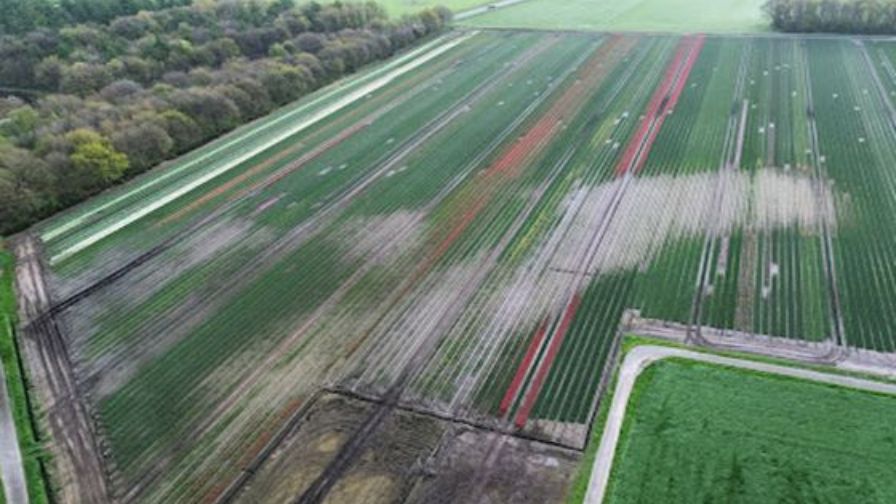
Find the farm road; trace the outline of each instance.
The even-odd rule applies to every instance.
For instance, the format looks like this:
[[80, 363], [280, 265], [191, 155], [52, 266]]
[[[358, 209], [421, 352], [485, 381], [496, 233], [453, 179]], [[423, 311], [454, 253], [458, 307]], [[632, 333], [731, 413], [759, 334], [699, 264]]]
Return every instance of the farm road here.
[[53, 457], [53, 464], [59, 484], [58, 502], [84, 504], [109, 502], [110, 497], [105, 478], [104, 460], [94, 432], [89, 413], [81, 400], [61, 329], [55, 317], [42, 317], [52, 304], [46, 285], [36, 238], [24, 235], [14, 247], [18, 261], [16, 268], [16, 288], [23, 325], [22, 338], [27, 365], [45, 408], [45, 421], [53, 438], [49, 448]]
[[585, 500], [585, 504], [601, 504], [604, 500], [615, 454], [630, 397], [637, 379], [641, 372], [652, 364], [661, 360], [672, 358], [680, 358], [724, 366], [795, 378], [870, 392], [896, 395], [896, 385], [857, 378], [747, 360], [736, 359], [675, 348], [645, 345], [637, 347], [628, 353], [620, 368], [612, 402], [594, 464], [588, 489]]
[[18, 504], [28, 504], [28, 498], [20, 450], [7, 392], [5, 374], [2, 362], [0, 362], [0, 480], [2, 480], [2, 488], [7, 502]]

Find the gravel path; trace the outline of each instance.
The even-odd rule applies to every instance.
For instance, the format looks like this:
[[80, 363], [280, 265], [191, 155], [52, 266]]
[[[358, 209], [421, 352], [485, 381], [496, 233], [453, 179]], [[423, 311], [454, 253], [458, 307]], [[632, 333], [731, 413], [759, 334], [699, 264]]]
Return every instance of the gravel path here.
[[2, 488], [7, 502], [15, 504], [28, 504], [27, 488], [23, 469], [23, 465], [11, 409], [11, 404], [7, 394], [5, 372], [1, 361], [0, 364], [0, 480], [2, 480]]
[[585, 500], [585, 504], [599, 504], [603, 502], [630, 395], [637, 379], [641, 372], [655, 362], [670, 358], [681, 358], [718, 365], [731, 367], [796, 378], [871, 392], [896, 395], [896, 385], [839, 375], [754, 361], [737, 359], [674, 348], [648, 345], [638, 347], [629, 352], [621, 366], [611, 406], [594, 464], [587, 494]]

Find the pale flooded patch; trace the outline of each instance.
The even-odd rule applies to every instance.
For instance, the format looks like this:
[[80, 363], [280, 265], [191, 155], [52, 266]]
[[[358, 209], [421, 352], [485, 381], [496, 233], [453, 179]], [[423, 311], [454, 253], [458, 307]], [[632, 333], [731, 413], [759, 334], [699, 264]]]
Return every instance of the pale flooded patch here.
[[[620, 182], [616, 180], [590, 188], [583, 204], [568, 228], [560, 226], [553, 233], [563, 233], [564, 247], [559, 247], [552, 264], [557, 269], [568, 271], [606, 272], [638, 267], [649, 261], [668, 240], [699, 236], [707, 232], [721, 237], [739, 229], [766, 231], [795, 226], [804, 234], [819, 233], [822, 223], [836, 226], [834, 195], [830, 185], [793, 170], [767, 168], [754, 173], [728, 171], [677, 176], [666, 175], [632, 179], [617, 200], [613, 199]], [[580, 198], [581, 187], [571, 194], [571, 198]], [[547, 245], [556, 237], [547, 237]]]
[[[543, 231], [533, 236], [522, 261], [492, 280], [492, 288], [480, 292], [448, 334], [426, 373], [419, 376], [413, 387], [414, 393], [431, 407], [448, 412], [462, 411], [469, 405], [483, 379], [499, 362], [509, 345], [517, 345], [532, 338], [539, 325], [560, 313], [575, 289], [577, 279], [647, 266], [665, 245], [675, 240], [713, 235], [723, 238], [737, 230], [766, 231], [793, 226], [803, 233], [818, 233], [824, 222], [835, 225], [833, 194], [829, 184], [814, 180], [798, 170], [766, 169], [755, 173], [729, 171], [678, 176], [620, 178], [595, 186], [578, 183], [569, 190]], [[438, 302], [420, 302], [421, 311], [439, 311]], [[778, 264], [769, 265], [769, 288], [778, 271]], [[433, 290], [432, 295], [437, 298], [447, 294]], [[438, 398], [431, 395], [438, 383]], [[405, 333], [415, 334], [410, 326]]]
[[403, 251], [412, 250], [422, 239], [422, 224], [424, 215], [421, 211], [401, 210], [389, 214], [357, 217], [350, 220], [342, 227], [340, 234], [340, 241], [348, 247], [348, 257], [352, 259], [370, 259], [378, 263], [393, 258]]

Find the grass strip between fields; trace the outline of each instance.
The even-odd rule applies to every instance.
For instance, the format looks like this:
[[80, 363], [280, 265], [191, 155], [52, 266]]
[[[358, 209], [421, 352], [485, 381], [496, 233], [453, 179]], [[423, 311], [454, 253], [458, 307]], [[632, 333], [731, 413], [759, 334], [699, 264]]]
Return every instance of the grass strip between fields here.
[[4, 249], [0, 239], [0, 355], [7, 379], [6, 386], [13, 411], [12, 412], [18, 436], [31, 504], [40, 504], [49, 502], [46, 482], [41, 464], [48, 462], [48, 455], [38, 441], [27, 397], [27, 380], [15, 338], [14, 328], [16, 323], [16, 303], [13, 289], [14, 267], [14, 256]]
[[[618, 376], [618, 367], [633, 349], [640, 346], [659, 346], [683, 349], [699, 353], [711, 354], [751, 361], [803, 369], [888, 383], [896, 383], [896, 380], [877, 375], [853, 372], [822, 365], [814, 365], [743, 352], [725, 351], [718, 351], [704, 347], [692, 346], [664, 339], [626, 333], [622, 339], [620, 356], [616, 362], [607, 364], [617, 366], [607, 387], [605, 395], [600, 401], [600, 405], [594, 420], [589, 440], [566, 500], [567, 504], [583, 504], [585, 499], [590, 482], [593, 466], [602, 437], [609, 410], [612, 404]], [[629, 404], [634, 404], [643, 391], [645, 381], [639, 377], [629, 399]], [[623, 424], [620, 439], [627, 433], [634, 415], [627, 414]], [[744, 372], [751, 372], [758, 375], [766, 375], [760, 372], [738, 369]], [[834, 384], [828, 386], [840, 388]], [[796, 378], [791, 379], [805, 381]]]

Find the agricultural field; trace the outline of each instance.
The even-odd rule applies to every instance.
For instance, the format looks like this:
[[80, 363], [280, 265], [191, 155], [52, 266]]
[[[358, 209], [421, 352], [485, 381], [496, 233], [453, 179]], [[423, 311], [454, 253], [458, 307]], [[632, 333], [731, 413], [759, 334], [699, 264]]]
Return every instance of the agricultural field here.
[[684, 33], [702, 32], [713, 33], [740, 33], [763, 32], [769, 30], [769, 21], [761, 11], [764, 0], [569, 0], [560, 2], [549, 0], [524, 0], [518, 4], [493, 10], [482, 15], [461, 20], [461, 24], [480, 27], [614, 31], [634, 31]]
[[784, 377], [681, 360], [665, 360], [652, 365], [640, 375], [629, 404], [606, 499], [608, 503], [650, 502], [660, 500], [664, 502], [843, 502], [884, 503], [896, 500], [896, 486], [890, 476], [896, 455], [893, 426], [876, 420], [896, 416], [896, 398]]
[[[68, 482], [59, 492], [77, 502], [97, 502], [110, 495], [124, 502], [256, 502], [267, 489], [306, 502], [364, 494], [426, 502], [450, 488], [480, 494], [488, 488], [495, 502], [561, 500], [578, 455], [586, 445], [623, 311], [634, 307], [646, 318], [879, 352], [892, 352], [894, 216], [896, 43], [860, 40], [458, 30], [359, 73], [37, 226], [14, 242], [22, 341], [55, 440], [56, 473], [86, 472], [91, 483]], [[511, 484], [526, 473], [533, 488]], [[475, 446], [482, 456], [462, 456]]]

